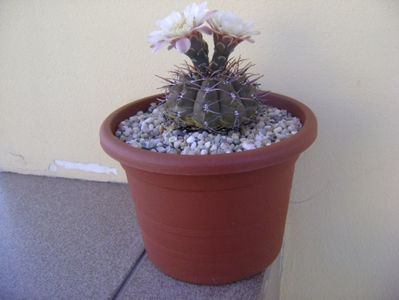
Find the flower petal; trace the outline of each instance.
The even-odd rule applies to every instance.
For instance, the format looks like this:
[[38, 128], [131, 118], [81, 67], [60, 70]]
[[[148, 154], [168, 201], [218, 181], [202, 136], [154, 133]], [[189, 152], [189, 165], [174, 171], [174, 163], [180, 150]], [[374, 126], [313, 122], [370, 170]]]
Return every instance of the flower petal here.
[[185, 37], [176, 41], [176, 42], [175, 46], [178, 51], [182, 53], [186, 53], [190, 48], [191, 47], [191, 43], [189, 39], [186, 37]]
[[149, 43], [153, 45], [161, 41], [164, 37], [162, 31], [154, 31], [149, 34], [148, 39]]
[[198, 26], [197, 30], [205, 34], [211, 35], [213, 32], [211, 28], [205, 25], [203, 25], [199, 27]]
[[159, 42], [155, 44], [151, 47], [153, 47], [153, 51], [154, 53], [158, 53], [160, 49], [164, 47], [167, 43], [165, 42]]
[[196, 33], [202, 32], [210, 35], [212, 31], [204, 22], [210, 17], [215, 14], [215, 11], [208, 11], [206, 2], [198, 3], [193, 3], [188, 5], [183, 12], [174, 11], [164, 18], [157, 22], [159, 29], [153, 32], [149, 35], [149, 42], [156, 53], [163, 45], [168, 45], [171, 47], [176, 47], [177, 50], [184, 53], [191, 47], [191, 43], [188, 37]]
[[218, 34], [225, 35], [237, 38], [239, 40], [248, 40], [248, 41], [252, 40], [250, 36], [258, 34], [260, 33], [256, 31], [253, 31], [254, 23], [252, 22], [246, 22], [232, 13], [228, 11], [219, 11], [210, 19], [208, 19], [208, 23], [213, 31]]
[[218, 11], [217, 10], [213, 10], [211, 11], [207, 11], [203, 19], [204, 21], [208, 21], [206, 20], [210, 19], [215, 16]]

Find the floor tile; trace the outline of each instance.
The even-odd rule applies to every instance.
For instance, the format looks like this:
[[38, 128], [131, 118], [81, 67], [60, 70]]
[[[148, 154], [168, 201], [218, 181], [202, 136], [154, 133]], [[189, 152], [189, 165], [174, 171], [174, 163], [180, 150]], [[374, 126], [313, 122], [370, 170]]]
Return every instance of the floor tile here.
[[0, 173], [0, 299], [109, 299], [118, 288], [133, 264], [144, 250], [141, 238], [134, 223], [134, 209], [126, 184], [102, 183], [65, 179], [12, 174], [13, 173]]
[[208, 286], [191, 284], [175, 280], [159, 271], [156, 268], [149, 260], [146, 254], [138, 265], [135, 271], [129, 279], [117, 298], [119, 300], [156, 300], [154, 299], [171, 300], [254, 300], [258, 299], [263, 279], [263, 274], [257, 275], [247, 280], [240, 281], [236, 283], [219, 286]]

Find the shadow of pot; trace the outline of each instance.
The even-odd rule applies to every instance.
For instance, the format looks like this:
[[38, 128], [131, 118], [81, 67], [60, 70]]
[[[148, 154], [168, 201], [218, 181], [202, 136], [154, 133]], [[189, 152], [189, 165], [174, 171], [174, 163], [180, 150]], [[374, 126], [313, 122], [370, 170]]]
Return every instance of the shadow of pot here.
[[259, 149], [227, 154], [209, 155], [182, 155], [158, 153], [132, 147], [119, 140], [114, 134], [120, 122], [141, 110], [145, 111], [161, 95], [156, 95], [135, 101], [120, 108], [107, 117], [100, 128], [100, 139], [103, 149], [112, 157], [121, 163], [126, 172], [129, 186], [135, 205], [146, 249], [150, 260], [163, 272], [176, 279], [199, 284], [225, 284], [246, 278], [263, 271], [277, 256], [281, 248], [295, 164], [300, 154], [312, 144], [317, 134], [317, 124], [316, 117], [310, 109], [298, 101], [282, 95], [271, 93], [265, 99], [265, 103], [287, 110], [301, 119], [303, 126], [297, 134], [281, 142]]

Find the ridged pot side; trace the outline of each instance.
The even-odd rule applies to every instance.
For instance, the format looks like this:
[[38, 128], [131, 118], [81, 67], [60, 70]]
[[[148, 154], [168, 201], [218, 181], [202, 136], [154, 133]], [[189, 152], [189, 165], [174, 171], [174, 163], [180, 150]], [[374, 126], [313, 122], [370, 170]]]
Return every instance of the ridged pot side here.
[[300, 118], [304, 126], [296, 135], [278, 143], [265, 148], [237, 153], [201, 156], [186, 156], [171, 154], [156, 153], [145, 150], [132, 148], [115, 137], [114, 133], [119, 123], [139, 110], [145, 110], [158, 96], [153, 96], [131, 103], [116, 111], [106, 119], [101, 128], [101, 143], [105, 151], [121, 163], [126, 171], [130, 190], [134, 201], [146, 249], [151, 260], [160, 270], [173, 277], [185, 281], [201, 284], [223, 284], [239, 280], [256, 274], [262, 271], [275, 259], [281, 248], [295, 163], [300, 154], [315, 140], [317, 127], [314, 115], [307, 107], [297, 101], [281, 95], [270, 94], [266, 102], [280, 108], [284, 108]]

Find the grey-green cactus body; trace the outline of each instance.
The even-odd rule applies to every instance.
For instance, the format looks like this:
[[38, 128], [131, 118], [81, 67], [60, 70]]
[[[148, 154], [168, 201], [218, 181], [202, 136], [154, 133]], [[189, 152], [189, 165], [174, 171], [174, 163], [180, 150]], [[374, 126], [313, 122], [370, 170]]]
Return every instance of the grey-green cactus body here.
[[254, 79], [254, 75], [247, 72], [252, 65], [248, 63], [242, 67], [243, 59], [228, 59], [231, 53], [242, 40], [223, 34], [214, 34], [214, 53], [211, 62], [208, 56], [208, 46], [199, 31], [190, 35], [190, 47], [185, 53], [191, 60], [192, 66], [188, 64], [173, 71], [173, 79], [167, 79], [166, 104], [166, 115], [180, 125], [197, 129], [213, 130], [230, 129], [237, 129], [242, 125], [252, 121], [256, 115], [259, 99], [256, 80], [260, 77]]
[[255, 117], [258, 104], [257, 84], [251, 82], [245, 74], [235, 73], [231, 73], [228, 69], [226, 71], [210, 75], [205, 75], [199, 72], [187, 72], [181, 75], [169, 85], [166, 98], [166, 110], [169, 117], [188, 127], [213, 130], [228, 129], [237, 129], [243, 124], [250, 122]]

